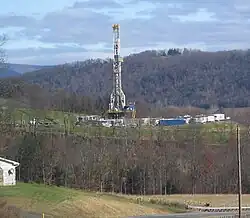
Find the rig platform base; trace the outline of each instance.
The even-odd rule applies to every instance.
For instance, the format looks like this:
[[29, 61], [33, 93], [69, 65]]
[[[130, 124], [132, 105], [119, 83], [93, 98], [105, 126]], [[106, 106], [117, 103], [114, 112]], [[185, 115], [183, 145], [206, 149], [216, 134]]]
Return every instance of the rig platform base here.
[[109, 111], [107, 112], [108, 118], [109, 119], [120, 119], [125, 117], [125, 112], [123, 111]]

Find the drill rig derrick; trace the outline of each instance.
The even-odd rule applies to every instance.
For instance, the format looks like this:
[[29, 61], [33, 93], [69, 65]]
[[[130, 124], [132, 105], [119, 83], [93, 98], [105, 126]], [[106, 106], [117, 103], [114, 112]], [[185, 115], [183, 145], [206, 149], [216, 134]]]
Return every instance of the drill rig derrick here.
[[120, 28], [119, 24], [114, 24], [113, 27], [113, 47], [114, 45], [113, 52], [113, 73], [112, 77], [113, 83], [112, 81], [113, 87], [112, 92], [110, 96], [109, 109], [108, 113], [110, 118], [120, 118], [124, 116], [124, 108], [126, 104], [125, 101], [125, 95], [122, 89], [121, 74], [121, 64], [123, 60], [120, 55]]
[[115, 24], [112, 26], [113, 30], [113, 62], [112, 83], [112, 91], [110, 96], [109, 105], [109, 109], [107, 113], [109, 118], [114, 119], [118, 119], [131, 116], [131, 118], [135, 118], [136, 111], [135, 108], [135, 103], [133, 104], [126, 105], [126, 98], [122, 88], [121, 72], [122, 72], [121, 66], [123, 61], [122, 57], [120, 55], [120, 26], [119, 24]]

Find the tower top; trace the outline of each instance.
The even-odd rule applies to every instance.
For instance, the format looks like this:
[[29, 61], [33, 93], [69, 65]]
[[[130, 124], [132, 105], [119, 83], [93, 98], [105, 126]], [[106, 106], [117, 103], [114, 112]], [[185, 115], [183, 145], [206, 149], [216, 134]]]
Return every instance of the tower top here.
[[113, 30], [118, 30], [119, 28], [119, 24], [113, 24], [112, 26]]

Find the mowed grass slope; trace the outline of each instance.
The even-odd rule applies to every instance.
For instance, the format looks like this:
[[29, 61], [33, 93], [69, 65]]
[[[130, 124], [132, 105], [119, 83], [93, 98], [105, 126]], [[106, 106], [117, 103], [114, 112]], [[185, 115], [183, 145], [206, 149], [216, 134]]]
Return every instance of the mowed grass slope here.
[[[173, 194], [175, 195], [163, 196], [159, 195], [149, 196], [129, 196], [121, 195], [124, 197], [130, 199], [139, 199], [144, 202], [150, 202], [154, 203], [161, 202], [174, 202], [175, 204], [186, 205], [199, 206], [203, 206], [207, 203], [210, 203], [211, 208], [212, 207], [223, 207], [238, 206], [238, 195], [234, 194], [201, 194], [191, 195], [185, 194], [187, 195]], [[250, 208], [250, 194], [245, 194], [243, 195], [242, 196], [242, 205], [245, 206], [249, 206]]]
[[40, 213], [44, 213], [48, 217], [89, 217], [93, 218], [106, 217], [126, 217], [135, 215], [158, 214], [166, 214], [171, 212], [168, 206], [164, 205], [159, 205], [149, 204], [151, 202], [139, 204], [135, 200], [126, 198], [119, 196], [89, 192], [65, 188], [51, 186], [47, 186], [36, 184], [19, 183], [15, 186], [11, 187], [0, 187], [0, 200], [6, 200], [9, 205], [13, 205], [25, 211]]
[[[138, 196], [101, 193], [97, 193], [59, 187], [41, 185], [37, 184], [17, 183], [17, 185], [12, 187], [0, 187], [0, 200], [6, 200], [9, 205], [14, 205], [24, 211], [28, 211], [38, 213], [40, 214], [45, 213], [45, 217], [85, 217], [90, 218], [113, 217], [124, 217], [155, 214], [165, 214], [177, 212], [185, 212], [184, 205], [203, 205], [206, 203], [210, 203], [213, 207], [228, 206], [237, 206], [237, 195], [192, 195], [148, 196]], [[250, 195], [243, 195], [243, 206], [250, 206]]]

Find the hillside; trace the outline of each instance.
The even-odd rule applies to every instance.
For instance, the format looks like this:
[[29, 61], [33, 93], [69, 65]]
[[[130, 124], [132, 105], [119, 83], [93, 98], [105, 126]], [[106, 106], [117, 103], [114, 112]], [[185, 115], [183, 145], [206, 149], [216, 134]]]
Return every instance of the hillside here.
[[21, 75], [17, 72], [8, 68], [1, 68], [0, 71], [0, 78], [13, 77], [19, 76]]
[[34, 71], [42, 69], [52, 67], [50, 66], [33, 65], [23, 64], [18, 64], [8, 63], [8, 68], [13, 71], [18, 72], [16, 73], [21, 74]]
[[[213, 206], [237, 206], [237, 195], [170, 195], [166, 196], [158, 195], [149, 195], [145, 196], [131, 195], [112, 194], [96, 192], [81, 191], [67, 188], [52, 186], [47, 186], [40, 184], [31, 184], [18, 182], [16, 186], [12, 187], [0, 187], [0, 216], [4, 218], [7, 212], [11, 218], [15, 217], [19, 218], [21, 214], [25, 217], [31, 217], [38, 218], [42, 217], [42, 213], [44, 213], [45, 217], [77, 217], [93, 218], [110, 217], [123, 217], [143, 215], [166, 214], [172, 213], [185, 212], [184, 205], [203, 205], [209, 201]], [[243, 195], [243, 206], [249, 206], [249, 195]]]
[[8, 63], [5, 67], [1, 68], [0, 69], [0, 79], [3, 78], [17, 77], [24, 73], [31, 72], [38, 70], [48, 68], [52, 66], [42, 66], [36, 65], [18, 64], [14, 64]]
[[[15, 207], [22, 210], [21, 214], [36, 214], [38, 215], [33, 217], [41, 217], [42, 212], [47, 217], [84, 217], [88, 218], [109, 217], [126, 217], [135, 215], [158, 214], [166, 214], [172, 211], [168, 204], [156, 206], [150, 203], [140, 204], [142, 205], [137, 204], [136, 200], [131, 199], [131, 200], [118, 196], [84, 191], [79, 191], [72, 189], [58, 187], [33, 184], [18, 183], [16, 187], [0, 187], [1, 194], [0, 195], [0, 200], [7, 202], [7, 205], [15, 205]], [[179, 208], [171, 208], [176, 210]], [[1, 209], [0, 214], [1, 216]]]
[[[180, 106], [191, 105], [206, 108], [213, 104], [225, 107], [245, 107], [250, 105], [250, 99], [248, 98], [250, 94], [250, 50], [246, 51], [236, 51], [204, 52], [194, 51], [172, 56], [163, 52], [147, 51], [141, 53], [128, 56], [124, 60], [123, 72], [122, 77], [124, 90], [128, 100], [134, 100], [157, 107], [164, 107], [170, 105]], [[101, 97], [106, 100], [111, 91], [112, 64], [110, 60], [87, 60], [87, 61], [53, 67], [46, 69], [42, 69], [32, 73], [28, 73], [22, 76], [25, 81], [36, 84], [51, 90], [62, 88], [67, 91], [94, 97]]]
[[52, 93], [45, 89], [36, 85], [25, 82], [19, 78], [5, 78], [0, 80], [0, 106], [6, 106], [13, 109], [16, 108], [26, 108], [45, 109], [49, 109], [65, 111], [70, 112], [95, 112], [95, 109], [99, 109], [97, 104], [89, 98], [85, 96], [74, 94], [76, 93], [67, 93], [63, 90], [58, 90]]

